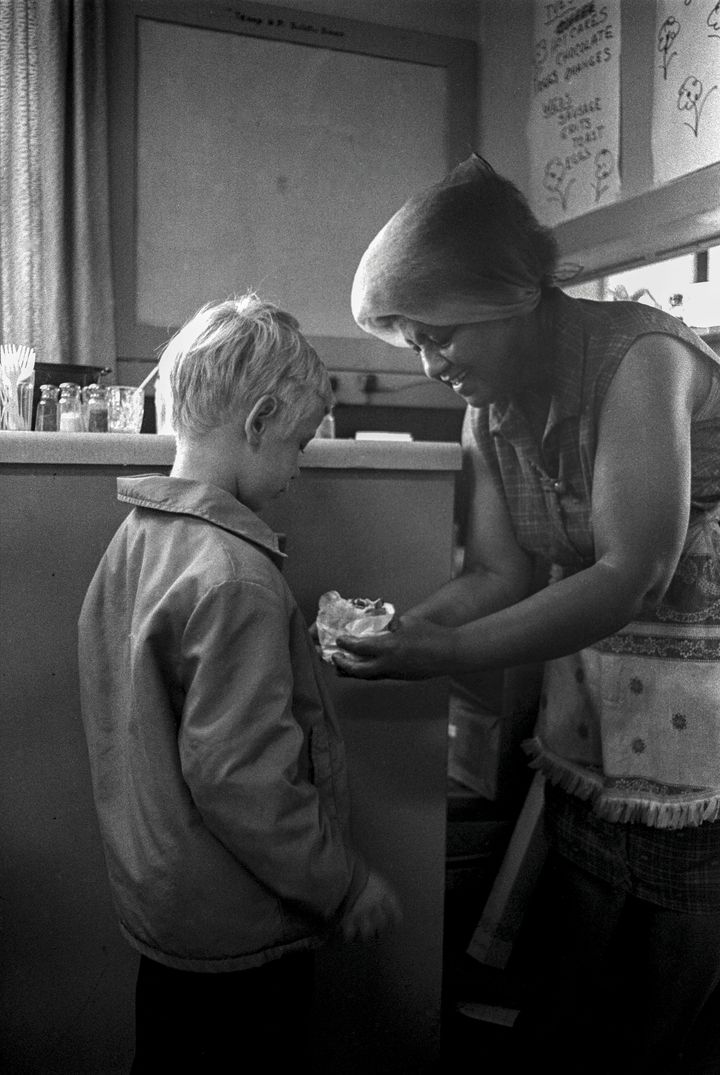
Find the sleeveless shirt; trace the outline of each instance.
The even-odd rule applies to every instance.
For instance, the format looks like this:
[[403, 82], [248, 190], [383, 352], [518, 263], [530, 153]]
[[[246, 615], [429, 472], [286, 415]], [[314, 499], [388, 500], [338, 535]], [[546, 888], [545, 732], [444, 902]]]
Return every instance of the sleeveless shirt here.
[[597, 814], [613, 821], [638, 821], [661, 828], [683, 828], [720, 817], [720, 436], [720, 358], [679, 320], [643, 303], [578, 301], [553, 288], [545, 299], [552, 324], [553, 392], [546, 428], [540, 445], [519, 407], [511, 401], [469, 410], [466, 421], [476, 450], [481, 453], [509, 509], [519, 545], [548, 569], [549, 583], [593, 564], [592, 482], [601, 406], [613, 377], [630, 346], [643, 335], [661, 333], [684, 341], [716, 371], [709, 396], [691, 422], [691, 515], [683, 552], [668, 590], [658, 607], [612, 636], [574, 654], [546, 662], [535, 736], [524, 745], [533, 765], [566, 791], [591, 801]]

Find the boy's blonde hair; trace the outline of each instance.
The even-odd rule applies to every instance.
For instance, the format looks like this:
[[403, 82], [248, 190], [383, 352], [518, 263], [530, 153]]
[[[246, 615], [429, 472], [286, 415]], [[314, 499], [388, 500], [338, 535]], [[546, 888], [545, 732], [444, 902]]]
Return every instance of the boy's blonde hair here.
[[172, 338], [161, 355], [157, 391], [163, 397], [165, 409], [172, 414], [171, 427], [176, 434], [203, 434], [225, 423], [241, 410], [249, 410], [263, 395], [271, 395], [279, 402], [279, 417], [287, 424], [300, 420], [320, 402], [328, 412], [333, 405], [333, 393], [328, 372], [300, 330], [297, 320], [290, 314], [250, 292], [241, 297], [204, 305]]

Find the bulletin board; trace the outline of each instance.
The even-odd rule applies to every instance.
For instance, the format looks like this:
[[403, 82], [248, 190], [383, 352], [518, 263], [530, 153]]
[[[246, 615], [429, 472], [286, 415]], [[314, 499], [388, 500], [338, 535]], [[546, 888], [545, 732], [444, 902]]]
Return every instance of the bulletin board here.
[[[555, 229], [563, 261], [569, 270], [578, 269], [575, 281], [590, 279], [614, 270], [659, 260], [720, 242], [720, 146], [715, 162], [700, 159], [699, 166], [673, 178], [657, 169], [657, 154], [653, 154], [653, 131], [657, 131], [656, 80], [658, 65], [670, 55], [662, 50], [666, 40], [660, 32], [666, 15], [664, 0], [620, 0], [621, 43], [620, 86], [621, 115], [619, 165], [621, 181], [618, 201], [559, 224]], [[678, 0], [671, 6], [678, 21], [687, 18], [687, 10], [703, 7], [703, 25], [711, 15], [717, 0]], [[604, 5], [580, 0], [557, 0], [548, 7], [578, 10], [587, 7], [601, 13]], [[678, 111], [676, 88], [669, 118], [677, 125], [692, 114]], [[712, 111], [720, 92], [711, 95], [703, 119], [711, 131]], [[672, 134], [674, 153], [680, 153], [681, 134]], [[694, 71], [689, 67], [681, 73], [680, 83]], [[720, 54], [720, 41], [715, 42]]]
[[351, 320], [349, 297], [354, 271], [366, 245], [412, 192], [437, 180], [475, 148], [476, 48], [471, 42], [250, 3], [213, 4], [175, 0], [111, 0], [111, 135], [114, 268], [118, 349], [121, 357], [149, 357], [201, 304], [252, 289], [296, 315], [308, 337], [323, 341], [322, 352], [376, 347]]

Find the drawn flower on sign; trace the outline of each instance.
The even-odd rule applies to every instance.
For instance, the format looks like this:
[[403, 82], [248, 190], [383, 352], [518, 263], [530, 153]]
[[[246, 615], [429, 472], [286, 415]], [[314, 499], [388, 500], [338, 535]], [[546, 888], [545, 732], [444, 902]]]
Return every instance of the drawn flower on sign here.
[[614, 157], [611, 151], [607, 149], [602, 149], [597, 152], [595, 156], [595, 180], [592, 185], [595, 193], [595, 202], [598, 203], [601, 197], [609, 188], [609, 184], [605, 183], [612, 173], [614, 169]]
[[711, 30], [717, 31], [714, 33], [707, 34], [710, 37], [720, 37], [720, 0], [718, 0], [708, 15], [706, 21]]
[[678, 21], [673, 16], [669, 16], [665, 21], [660, 28], [658, 35], [658, 50], [662, 55], [663, 78], [667, 79], [669, 65], [672, 59], [677, 55], [676, 51], [671, 51], [674, 42], [680, 32], [681, 27]]
[[544, 184], [550, 190], [555, 190], [560, 185], [565, 174], [565, 167], [559, 158], [554, 158], [546, 163]]
[[687, 76], [679, 88], [677, 106], [680, 111], [693, 111], [693, 122], [683, 121], [685, 125], [689, 127], [697, 138], [701, 114], [707, 100], [711, 93], [719, 87], [716, 85], [712, 86], [705, 95], [704, 99], [701, 101], [703, 93], [703, 82], [694, 76]]
[[574, 178], [569, 178], [565, 183], [566, 168], [560, 158], [556, 157], [547, 162], [545, 167], [543, 183], [545, 187], [551, 194], [547, 201], [558, 202], [564, 211], [566, 210], [569, 190], [575, 181]]
[[703, 88], [701, 80], [693, 76], [688, 76], [680, 86], [678, 100], [678, 108], [684, 110], [695, 109], [698, 101], [702, 95]]

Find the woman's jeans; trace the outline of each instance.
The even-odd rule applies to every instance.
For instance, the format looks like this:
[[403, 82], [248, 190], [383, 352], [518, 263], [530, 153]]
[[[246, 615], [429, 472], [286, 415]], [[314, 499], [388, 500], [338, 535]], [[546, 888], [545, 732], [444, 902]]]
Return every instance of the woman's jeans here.
[[686, 1075], [719, 1075], [720, 1063], [720, 1019], [710, 1016], [711, 1006], [720, 1004], [716, 997], [709, 1002], [704, 1019], [700, 1014], [720, 980], [720, 914], [691, 914], [667, 910], [615, 888], [584, 871], [564, 857], [551, 854], [529, 924], [530, 992], [516, 1023], [514, 1033], [523, 1062], [547, 1061], [558, 1075], [663, 1075], [674, 1071]]

